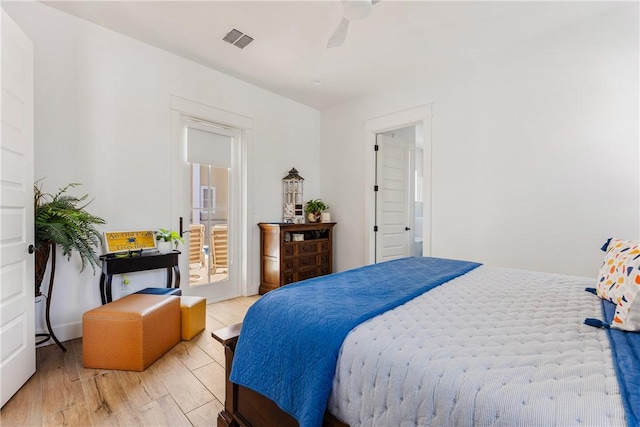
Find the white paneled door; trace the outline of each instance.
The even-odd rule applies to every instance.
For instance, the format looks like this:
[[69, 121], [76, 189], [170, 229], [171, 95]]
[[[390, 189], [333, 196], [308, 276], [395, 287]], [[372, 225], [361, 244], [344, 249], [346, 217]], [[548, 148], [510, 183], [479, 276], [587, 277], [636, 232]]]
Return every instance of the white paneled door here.
[[3, 9], [0, 23], [1, 29], [1, 96], [0, 119], [1, 128], [0, 149], [0, 350], [1, 403], [2, 407], [30, 377], [35, 371], [34, 280], [34, 257], [29, 252], [29, 246], [34, 242], [33, 207], [33, 44]]
[[377, 138], [378, 149], [377, 156], [377, 183], [378, 189], [376, 199], [376, 222], [378, 229], [376, 236], [376, 262], [380, 262], [410, 256], [411, 223], [410, 212], [411, 201], [410, 184], [410, 147], [406, 142], [378, 133]]

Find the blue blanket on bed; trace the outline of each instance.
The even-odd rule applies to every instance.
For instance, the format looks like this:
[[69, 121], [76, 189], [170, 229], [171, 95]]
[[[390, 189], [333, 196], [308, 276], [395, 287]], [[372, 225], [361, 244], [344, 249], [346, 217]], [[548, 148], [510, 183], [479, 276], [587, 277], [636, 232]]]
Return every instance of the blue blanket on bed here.
[[[611, 345], [613, 361], [615, 368], [627, 420], [628, 427], [640, 427], [640, 332], [627, 332], [611, 328], [607, 329]], [[611, 324], [613, 317], [615, 313], [616, 305], [608, 301], [602, 300], [602, 305], [604, 317], [607, 324]]]
[[230, 380], [259, 392], [276, 402], [278, 406], [298, 420], [300, 427], [316, 427], [321, 426], [336, 367], [337, 359], [343, 340], [354, 327], [377, 315], [400, 305], [437, 286], [478, 267], [479, 263], [433, 258], [404, 258], [291, 284], [266, 294], [250, 308], [245, 318], [235, 353]]

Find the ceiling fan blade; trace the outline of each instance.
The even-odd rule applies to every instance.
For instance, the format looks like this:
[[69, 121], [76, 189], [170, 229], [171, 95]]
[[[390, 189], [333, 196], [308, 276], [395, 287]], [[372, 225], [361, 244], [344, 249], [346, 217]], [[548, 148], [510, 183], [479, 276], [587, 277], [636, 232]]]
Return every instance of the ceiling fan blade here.
[[330, 38], [327, 44], [327, 48], [337, 47], [342, 45], [346, 39], [347, 34], [349, 25], [349, 20], [342, 18], [340, 23]]

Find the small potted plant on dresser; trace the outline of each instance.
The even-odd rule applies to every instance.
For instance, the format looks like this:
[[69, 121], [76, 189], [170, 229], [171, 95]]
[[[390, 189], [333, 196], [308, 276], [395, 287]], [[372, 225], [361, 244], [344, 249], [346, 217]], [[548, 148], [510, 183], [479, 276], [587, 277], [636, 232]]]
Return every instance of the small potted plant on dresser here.
[[320, 199], [313, 199], [306, 202], [305, 207], [305, 211], [307, 215], [308, 222], [315, 223], [320, 221], [322, 211], [329, 209], [329, 205]]
[[183, 239], [178, 232], [164, 229], [160, 228], [154, 232], [156, 238], [158, 250], [161, 253], [168, 253], [177, 248], [179, 243], [184, 243]]

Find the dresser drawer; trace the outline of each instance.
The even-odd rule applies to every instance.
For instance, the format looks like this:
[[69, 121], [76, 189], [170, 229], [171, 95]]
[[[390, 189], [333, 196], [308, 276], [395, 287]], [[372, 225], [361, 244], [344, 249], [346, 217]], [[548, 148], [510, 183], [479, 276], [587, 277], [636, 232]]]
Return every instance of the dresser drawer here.
[[282, 252], [282, 257], [295, 257], [314, 254], [323, 253], [328, 253], [330, 246], [328, 240], [320, 240], [318, 241], [289, 242], [283, 245]]
[[307, 267], [315, 267], [317, 264], [317, 257], [314, 255], [310, 256], [302, 256], [296, 259], [294, 264], [296, 269], [299, 269]]
[[290, 258], [288, 259], [284, 259], [283, 262], [283, 269], [286, 271], [294, 270], [295, 268], [296, 261], [294, 258]]
[[296, 245], [292, 243], [288, 243], [284, 244], [282, 249], [283, 255], [283, 257], [291, 257], [295, 255], [295, 253]]
[[301, 256], [305, 255], [314, 254], [318, 253], [318, 244], [319, 243], [310, 241], [308, 242], [302, 242], [297, 244], [295, 253], [297, 256]]

